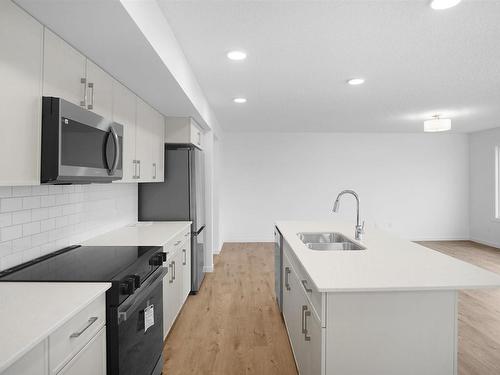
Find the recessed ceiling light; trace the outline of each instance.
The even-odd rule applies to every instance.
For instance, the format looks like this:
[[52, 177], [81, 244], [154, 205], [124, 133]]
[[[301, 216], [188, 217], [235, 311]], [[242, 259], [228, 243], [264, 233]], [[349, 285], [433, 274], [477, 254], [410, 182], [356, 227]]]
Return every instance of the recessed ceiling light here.
[[424, 132], [436, 132], [447, 131], [451, 129], [451, 119], [443, 119], [438, 115], [434, 115], [432, 119], [424, 121]]
[[431, 8], [435, 10], [441, 10], [450, 8], [455, 6], [459, 4], [461, 0], [432, 0], [430, 4]]
[[353, 85], [360, 85], [364, 83], [366, 81], [362, 78], [352, 78], [347, 81], [348, 84]]
[[234, 102], [238, 104], [242, 104], [247, 102], [247, 99], [242, 97], [236, 97], [238, 98], [234, 98], [233, 101]]
[[246, 59], [247, 55], [244, 51], [236, 50], [235, 50], [227, 53], [227, 56], [230, 60], [239, 61]]

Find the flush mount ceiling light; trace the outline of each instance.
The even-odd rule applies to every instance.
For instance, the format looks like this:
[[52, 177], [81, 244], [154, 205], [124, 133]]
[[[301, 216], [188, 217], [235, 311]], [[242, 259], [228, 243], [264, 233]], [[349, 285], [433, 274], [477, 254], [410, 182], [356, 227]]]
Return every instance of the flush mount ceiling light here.
[[347, 80], [347, 83], [351, 85], [360, 85], [364, 83], [366, 81], [362, 78], [354, 78]]
[[234, 50], [227, 53], [227, 57], [231, 60], [236, 61], [240, 61], [246, 59], [247, 55], [244, 51], [238, 50]]
[[238, 104], [242, 104], [247, 102], [247, 99], [242, 97], [238, 97], [233, 99], [233, 102]]
[[451, 129], [451, 119], [443, 119], [438, 115], [434, 115], [432, 119], [424, 121], [424, 132], [438, 132], [447, 131]]
[[459, 4], [461, 0], [432, 0], [430, 4], [430, 7], [435, 10], [442, 10], [450, 8], [455, 6]]

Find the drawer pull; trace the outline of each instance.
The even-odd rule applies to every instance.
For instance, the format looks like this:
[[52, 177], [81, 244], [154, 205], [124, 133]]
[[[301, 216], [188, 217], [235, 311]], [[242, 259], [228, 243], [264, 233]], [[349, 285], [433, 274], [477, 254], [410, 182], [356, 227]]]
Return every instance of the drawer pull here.
[[308, 309], [306, 305], [302, 305], [302, 313], [301, 318], [302, 316], [301, 322], [301, 326], [302, 334], [304, 334], [305, 335], [307, 331], [306, 327], [305, 318], [305, 314], [307, 310]]
[[314, 291], [312, 289], [307, 287], [307, 280], [303, 280], [301, 281], [304, 288], [306, 292], [311, 293]]
[[308, 310], [304, 312], [304, 337], [305, 341], [310, 341], [311, 339], [311, 338], [308, 334], [307, 322], [307, 318], [311, 316], [311, 311]]
[[173, 245], [175, 246], [179, 245], [182, 241], [180, 240], [178, 241]]
[[288, 291], [292, 290], [291, 289], [289, 282], [289, 275], [291, 272], [289, 268], [287, 267], [285, 267], [285, 286]]
[[188, 233], [185, 233], [184, 237], [188, 237], [190, 234], [190, 232], [186, 232]]
[[187, 254], [186, 249], [181, 250], [183, 251], [184, 259], [182, 265], [186, 265], [187, 263]]
[[92, 317], [90, 318], [89, 319], [87, 325], [81, 330], [78, 332], [72, 333], [70, 336], [70, 338], [76, 338], [80, 336], [91, 326], [98, 320], [98, 317]]

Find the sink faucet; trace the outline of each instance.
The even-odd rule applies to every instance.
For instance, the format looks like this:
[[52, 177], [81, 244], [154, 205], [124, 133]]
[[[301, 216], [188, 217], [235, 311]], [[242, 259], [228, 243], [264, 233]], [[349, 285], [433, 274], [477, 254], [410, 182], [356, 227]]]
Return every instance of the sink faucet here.
[[350, 194], [354, 196], [356, 200], [357, 204], [357, 215], [356, 220], [355, 235], [355, 239], [360, 241], [363, 239], [364, 231], [364, 220], [362, 225], [360, 225], [359, 218], [359, 199], [358, 195], [355, 191], [351, 190], [342, 190], [338, 195], [334, 203], [333, 210], [333, 212], [338, 212], [340, 204], [340, 198], [345, 194]]

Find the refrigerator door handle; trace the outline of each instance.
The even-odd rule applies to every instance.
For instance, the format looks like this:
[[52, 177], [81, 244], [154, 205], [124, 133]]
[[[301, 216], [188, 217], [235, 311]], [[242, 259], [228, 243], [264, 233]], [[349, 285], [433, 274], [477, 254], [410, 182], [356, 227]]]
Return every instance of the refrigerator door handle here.
[[206, 225], [203, 225], [197, 232], [193, 232], [192, 234], [194, 237], [197, 236], [205, 229]]

